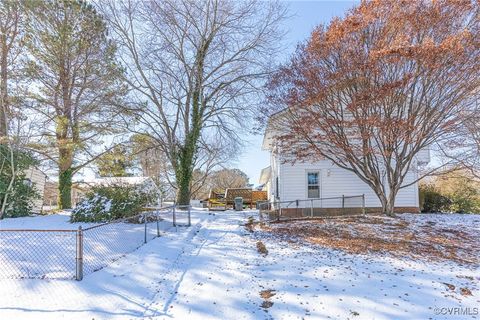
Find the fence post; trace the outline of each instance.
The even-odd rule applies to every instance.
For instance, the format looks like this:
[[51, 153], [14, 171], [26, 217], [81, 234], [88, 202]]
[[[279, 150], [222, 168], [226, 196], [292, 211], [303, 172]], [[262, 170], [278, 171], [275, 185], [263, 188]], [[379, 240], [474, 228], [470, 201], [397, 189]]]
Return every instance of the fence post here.
[[313, 198], [311, 201], [311, 207], [310, 214], [312, 218], [313, 216]]
[[144, 212], [144, 243], [147, 243], [147, 212]]
[[345, 197], [346, 196], [342, 195], [342, 214], [345, 214]]
[[277, 221], [280, 221], [280, 217], [282, 213], [282, 205], [283, 204], [279, 203], [279, 211], [277, 215]]
[[365, 194], [362, 194], [362, 213], [364, 216], [366, 212], [365, 205]]
[[191, 224], [191, 205], [189, 205], [188, 208], [188, 225], [190, 228]]
[[[295, 214], [298, 215], [299, 204], [299, 200], [297, 198], [296, 203], [296, 210]], [[303, 217], [303, 213], [302, 211], [302, 215]]]
[[76, 272], [75, 279], [80, 282], [83, 278], [83, 231], [81, 226], [79, 226], [76, 236]]
[[173, 226], [176, 226], [176, 216], [175, 212], [176, 204], [173, 204]]

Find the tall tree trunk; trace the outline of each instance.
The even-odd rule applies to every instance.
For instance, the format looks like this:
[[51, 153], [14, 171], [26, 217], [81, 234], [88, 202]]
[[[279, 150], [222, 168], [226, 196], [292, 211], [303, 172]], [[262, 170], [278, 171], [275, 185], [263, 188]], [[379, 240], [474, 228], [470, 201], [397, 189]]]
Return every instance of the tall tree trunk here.
[[382, 204], [382, 213], [388, 216], [393, 217], [395, 216], [394, 209], [394, 201], [392, 201], [389, 199], [388, 199], [383, 203]]
[[190, 202], [191, 192], [190, 188], [191, 184], [191, 175], [189, 176], [185, 174], [176, 177], [178, 183], [178, 187], [177, 200], [176, 199], [177, 204], [182, 205], [189, 205]]
[[8, 54], [6, 34], [4, 32], [0, 36], [0, 70], [0, 143], [4, 143], [8, 133], [7, 126], [8, 100], [8, 92], [7, 83], [8, 79], [7, 68], [7, 52]]
[[195, 152], [194, 151], [196, 147], [196, 142], [187, 139], [186, 145], [183, 147], [181, 152], [179, 156], [177, 168], [175, 172], [178, 189], [177, 196], [177, 204], [184, 205], [190, 205], [191, 189], [191, 184], [193, 172], [193, 161]]
[[394, 190], [393, 192], [391, 188], [388, 194], [383, 193], [379, 194], [377, 192], [377, 196], [379, 197], [382, 207], [382, 213], [388, 216], [393, 217], [395, 216], [394, 207], [395, 209], [395, 201], [396, 195], [398, 192], [398, 190]]
[[74, 171], [72, 167], [74, 156], [74, 148], [72, 139], [69, 139], [68, 134], [70, 124], [69, 119], [65, 116], [58, 116], [56, 119], [56, 136], [58, 147], [58, 151], [59, 157], [58, 162], [59, 174], [58, 197], [58, 205], [59, 209], [70, 209], [72, 205], [71, 197], [72, 179]]
[[191, 187], [194, 165], [194, 159], [196, 155], [198, 141], [200, 136], [201, 128], [201, 123], [198, 110], [198, 103], [195, 101], [193, 108], [192, 126], [190, 131], [185, 140], [185, 144], [181, 150], [180, 154], [178, 156], [178, 163], [176, 173], [176, 179], [178, 187], [177, 199], [177, 203], [183, 205], [190, 205]]
[[[11, 176], [6, 189], [1, 200], [0, 219], [2, 219], [8, 206], [8, 200], [16, 178], [15, 162], [14, 160], [13, 149], [8, 139], [8, 91], [7, 80], [8, 82], [7, 63], [8, 50], [7, 45], [7, 36], [5, 30], [1, 30], [0, 37], [0, 143], [5, 145], [9, 154], [9, 159], [11, 172]], [[3, 164], [2, 166], [2, 172], [3, 170]]]
[[65, 170], [59, 172], [59, 182], [58, 189], [59, 193], [58, 200], [58, 205], [59, 209], [68, 209], [72, 207], [71, 194], [72, 185], [73, 169], [69, 168]]

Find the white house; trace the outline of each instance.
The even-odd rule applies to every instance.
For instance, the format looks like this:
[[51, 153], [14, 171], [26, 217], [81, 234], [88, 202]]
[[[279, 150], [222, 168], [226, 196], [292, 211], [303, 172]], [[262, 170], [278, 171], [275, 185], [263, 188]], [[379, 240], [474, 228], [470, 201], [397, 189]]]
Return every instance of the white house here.
[[[303, 163], [299, 162], [292, 164], [282, 162], [282, 153], [278, 151], [273, 132], [273, 128], [270, 121], [265, 131], [262, 148], [264, 150], [270, 151], [270, 166], [262, 170], [259, 183], [265, 186], [262, 188], [268, 192], [268, 198], [270, 202], [282, 202], [275, 207], [281, 207], [286, 211], [290, 210], [297, 213], [310, 214], [328, 211], [334, 213], [350, 211], [344, 208], [350, 208], [358, 211], [359, 208], [365, 208], [367, 212], [378, 212], [381, 208], [381, 204], [377, 196], [370, 187], [352, 172], [341, 168], [335, 165], [329, 160], [320, 160], [314, 163]], [[410, 186], [400, 189], [394, 207], [397, 212], [419, 212], [419, 204], [418, 183], [416, 182]], [[408, 171], [404, 184], [406, 185], [416, 180], [418, 176], [418, 167], [414, 167], [409, 173]], [[417, 158], [417, 165], [421, 163], [428, 163], [430, 158], [429, 150], [424, 150]]]

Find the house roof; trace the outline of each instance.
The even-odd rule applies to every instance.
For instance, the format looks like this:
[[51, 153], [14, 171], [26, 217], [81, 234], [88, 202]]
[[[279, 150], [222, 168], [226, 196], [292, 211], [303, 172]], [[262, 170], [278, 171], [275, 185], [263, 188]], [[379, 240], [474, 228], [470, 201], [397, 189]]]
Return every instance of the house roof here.
[[106, 177], [96, 178], [89, 180], [83, 181], [79, 181], [75, 183], [75, 187], [82, 189], [88, 188], [94, 186], [99, 186], [104, 185], [102, 186], [115, 185], [133, 185], [131, 186], [148, 185], [155, 186], [156, 189], [157, 186], [151, 177], [139, 176], [135, 177]]
[[154, 181], [149, 177], [142, 176], [134, 177], [136, 176], [132, 177], [106, 177], [96, 178], [90, 181], [84, 181], [87, 183], [99, 185], [106, 184], [120, 184], [133, 185], [137, 185], [142, 184], [150, 180]]

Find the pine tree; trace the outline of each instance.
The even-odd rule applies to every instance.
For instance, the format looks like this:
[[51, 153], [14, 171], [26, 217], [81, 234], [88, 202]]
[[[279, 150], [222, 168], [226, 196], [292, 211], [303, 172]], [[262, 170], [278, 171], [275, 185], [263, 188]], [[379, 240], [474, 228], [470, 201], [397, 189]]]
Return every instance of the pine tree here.
[[97, 159], [102, 152], [95, 152], [95, 146], [102, 143], [100, 138], [115, 131], [115, 125], [112, 118], [113, 114], [110, 107], [119, 104], [124, 88], [119, 78], [122, 70], [115, 61], [116, 46], [108, 37], [107, 28], [102, 18], [92, 6], [82, 1], [70, 1], [52, 0], [30, 2], [28, 25], [31, 36], [29, 47], [32, 57], [29, 68], [31, 77], [35, 80], [38, 88], [31, 93], [36, 103], [36, 111], [43, 116], [43, 128], [42, 138], [36, 146], [39, 151], [58, 166], [59, 184], [59, 208], [71, 208], [71, 195], [72, 177], [79, 170]]

